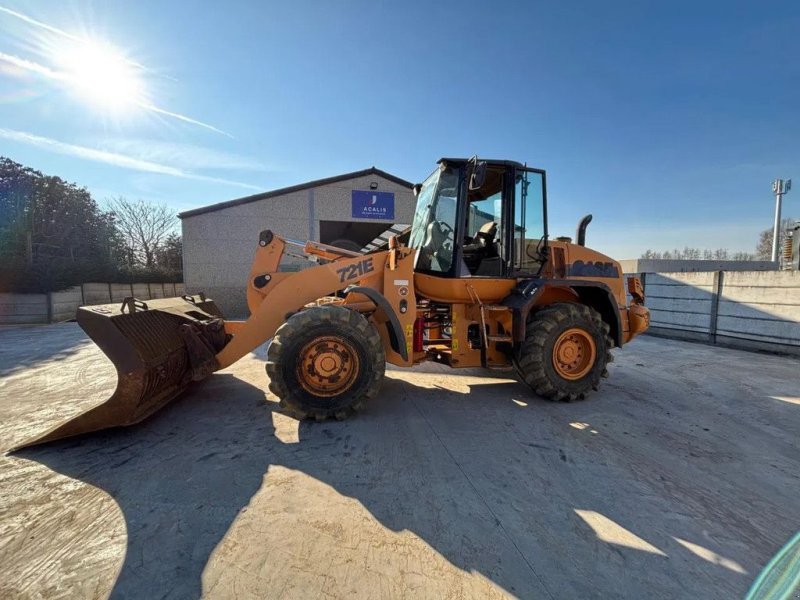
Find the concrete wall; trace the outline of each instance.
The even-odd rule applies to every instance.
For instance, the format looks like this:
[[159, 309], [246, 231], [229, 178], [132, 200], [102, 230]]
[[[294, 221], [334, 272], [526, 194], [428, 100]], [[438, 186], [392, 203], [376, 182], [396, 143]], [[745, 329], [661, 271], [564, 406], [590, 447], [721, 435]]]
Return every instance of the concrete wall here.
[[48, 299], [46, 294], [30, 294], [0, 293], [0, 324], [23, 324], [48, 323]]
[[[371, 174], [295, 192], [182, 218], [184, 280], [190, 293], [203, 292], [217, 303], [226, 317], [246, 317], [248, 313], [246, 302], [246, 288], [250, 267], [260, 231], [270, 229], [282, 236], [300, 240], [319, 240], [319, 220], [380, 223], [385, 221], [370, 219], [351, 219], [351, 194], [353, 190], [369, 190], [370, 182], [378, 182], [378, 191], [395, 192], [395, 216], [385, 224], [412, 223], [415, 204], [413, 193], [406, 187], [375, 174]], [[308, 263], [288, 260], [287, 269], [300, 268]]]
[[646, 304], [651, 312], [651, 327], [649, 332], [658, 335], [693, 340], [734, 347], [800, 355], [800, 272], [774, 271], [729, 272], [728, 271], [685, 273], [640, 273], [645, 288]]
[[35, 294], [0, 293], [0, 325], [35, 324], [64, 321], [73, 319], [79, 306], [121, 302], [124, 297], [133, 296], [142, 300], [183, 295], [186, 289], [183, 283], [161, 283], [127, 284], [87, 283], [56, 292]]
[[659, 273], [692, 272], [733, 271], [765, 271], [778, 270], [778, 263], [769, 261], [750, 261], [716, 260], [644, 259], [628, 259], [619, 261], [625, 273]]
[[82, 291], [80, 286], [75, 286], [65, 290], [53, 292], [49, 295], [51, 308], [50, 319], [51, 322], [59, 322], [68, 320], [74, 318], [77, 307], [83, 305], [83, 298]]

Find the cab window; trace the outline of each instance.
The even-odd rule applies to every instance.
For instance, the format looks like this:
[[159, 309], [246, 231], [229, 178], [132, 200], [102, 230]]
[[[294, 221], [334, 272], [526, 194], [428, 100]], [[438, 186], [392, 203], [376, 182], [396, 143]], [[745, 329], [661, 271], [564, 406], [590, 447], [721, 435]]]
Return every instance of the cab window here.
[[475, 276], [502, 277], [504, 271], [505, 249], [502, 244], [504, 228], [503, 207], [504, 199], [503, 194], [504, 170], [489, 168], [484, 183], [479, 189], [469, 191], [467, 198], [467, 212], [465, 236], [463, 242], [461, 276]]
[[546, 232], [544, 222], [544, 173], [526, 169], [516, 169], [514, 192], [515, 198], [514, 221], [514, 265], [518, 270], [538, 272], [545, 258], [543, 251]]

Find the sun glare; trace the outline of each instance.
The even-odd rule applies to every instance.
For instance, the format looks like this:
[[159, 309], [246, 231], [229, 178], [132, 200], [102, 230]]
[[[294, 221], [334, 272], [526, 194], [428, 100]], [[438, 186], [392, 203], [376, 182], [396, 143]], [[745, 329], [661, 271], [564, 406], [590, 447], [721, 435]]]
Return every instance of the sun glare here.
[[52, 58], [59, 66], [70, 89], [87, 100], [107, 110], [123, 112], [133, 109], [143, 101], [144, 89], [139, 67], [125, 58], [120, 51], [110, 45], [89, 40], [81, 40], [59, 48]]

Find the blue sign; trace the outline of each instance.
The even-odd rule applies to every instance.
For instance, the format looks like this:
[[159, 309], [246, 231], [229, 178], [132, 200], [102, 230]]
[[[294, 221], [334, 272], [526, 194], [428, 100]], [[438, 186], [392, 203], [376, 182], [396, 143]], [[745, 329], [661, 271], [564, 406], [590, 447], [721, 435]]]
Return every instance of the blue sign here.
[[358, 218], [377, 219], [394, 220], [394, 193], [389, 192], [352, 190], [352, 218]]

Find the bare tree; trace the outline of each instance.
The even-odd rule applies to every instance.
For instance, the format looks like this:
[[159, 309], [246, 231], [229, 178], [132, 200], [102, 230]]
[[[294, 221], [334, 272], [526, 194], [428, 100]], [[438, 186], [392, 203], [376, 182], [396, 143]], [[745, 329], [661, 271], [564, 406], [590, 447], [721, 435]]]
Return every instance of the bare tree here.
[[107, 202], [114, 217], [114, 223], [123, 237], [128, 250], [129, 261], [133, 264], [139, 264], [148, 267], [154, 267], [156, 263], [156, 254], [169, 235], [174, 232], [177, 221], [175, 213], [165, 205], [152, 203], [141, 200], [131, 201], [123, 197], [117, 197]]
[[685, 260], [696, 260], [700, 259], [709, 260], [756, 260], [756, 255], [745, 252], [738, 252], [732, 253], [728, 250], [724, 248], [719, 248], [714, 250], [708, 249], [701, 249], [687, 246], [682, 250], [678, 249], [662, 251], [655, 251], [651, 249], [646, 250], [640, 257], [644, 259], [662, 259]]
[[181, 236], [176, 233], [170, 233], [156, 251], [155, 259], [157, 264], [160, 268], [170, 272], [182, 272], [182, 241]]
[[700, 249], [696, 248], [691, 248], [686, 246], [683, 251], [682, 258], [688, 260], [696, 260], [701, 258], [701, 253]]
[[642, 254], [641, 258], [650, 259], [663, 259], [692, 260], [701, 258], [702, 253], [700, 249], [686, 246], [683, 250], [676, 248], [671, 251], [669, 250], [663, 251], [656, 251], [649, 249]]

